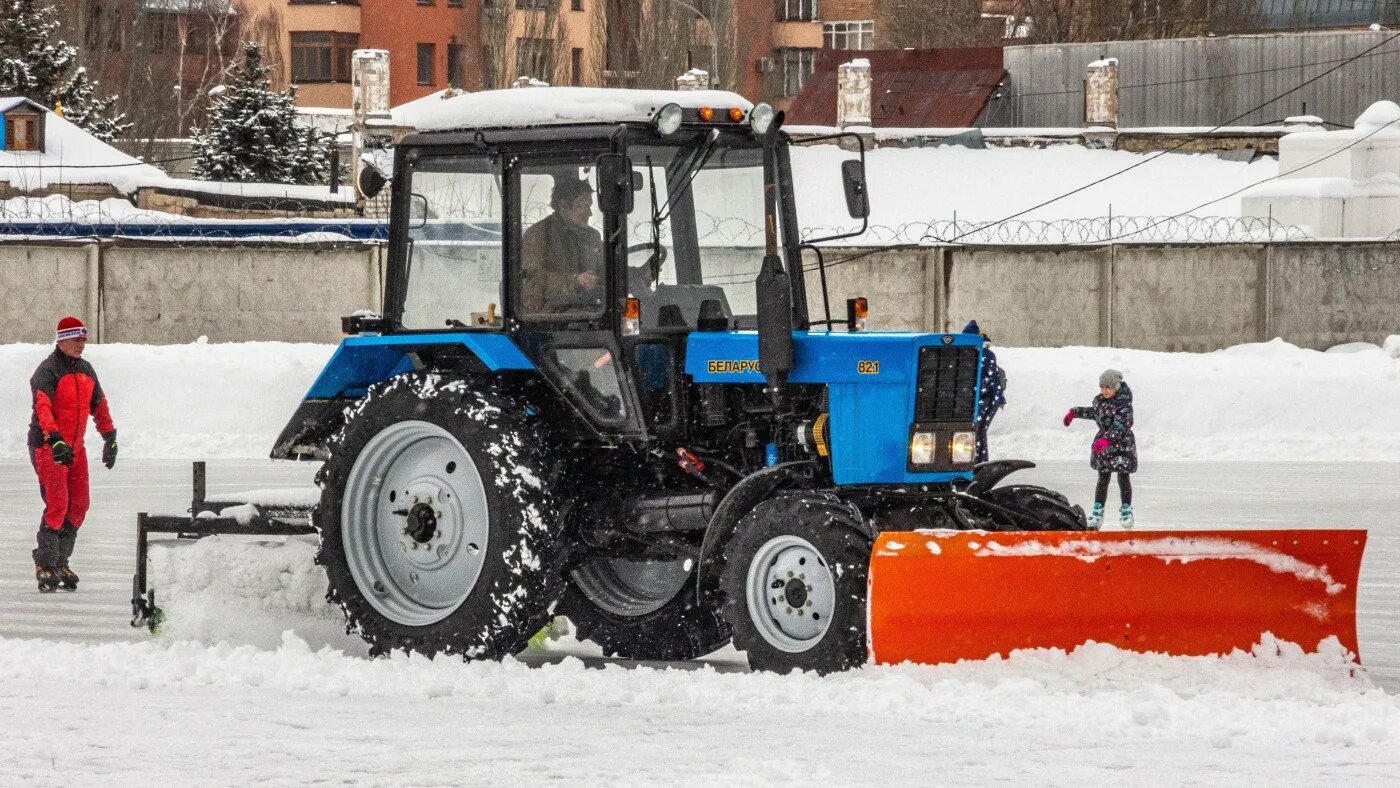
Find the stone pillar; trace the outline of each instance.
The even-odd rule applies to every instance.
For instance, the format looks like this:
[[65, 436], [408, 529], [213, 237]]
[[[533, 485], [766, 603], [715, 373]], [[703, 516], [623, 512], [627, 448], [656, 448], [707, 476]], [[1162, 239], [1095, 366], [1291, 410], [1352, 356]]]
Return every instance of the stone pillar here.
[[686, 92], [699, 90], [696, 79], [688, 73], [680, 76], [675, 79], [675, 89], [678, 91]]
[[529, 76], [520, 76], [514, 83], [514, 87], [519, 88], [550, 87], [549, 83], [537, 79]]
[[1117, 137], [1118, 117], [1118, 60], [1114, 58], [1105, 58], [1091, 63], [1087, 66], [1084, 84], [1084, 101], [1085, 143], [1091, 147], [1113, 147]]
[[871, 66], [868, 59], [860, 58], [838, 66], [837, 125], [842, 128], [854, 126], [871, 126], [872, 80]]

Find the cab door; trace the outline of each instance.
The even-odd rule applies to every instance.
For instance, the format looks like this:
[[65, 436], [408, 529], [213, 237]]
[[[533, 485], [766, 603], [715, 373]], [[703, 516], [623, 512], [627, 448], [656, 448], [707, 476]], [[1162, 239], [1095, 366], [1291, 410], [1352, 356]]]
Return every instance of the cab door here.
[[618, 333], [620, 306], [625, 299], [625, 285], [614, 273], [614, 261], [626, 243], [624, 217], [604, 216], [597, 205], [595, 161], [608, 147], [600, 146], [568, 151], [522, 152], [507, 158], [505, 183], [507, 206], [506, 248], [511, 270], [509, 281], [511, 318], [524, 351], [597, 437], [607, 442], [643, 440], [647, 435], [635, 388], [631, 357], [623, 352]]

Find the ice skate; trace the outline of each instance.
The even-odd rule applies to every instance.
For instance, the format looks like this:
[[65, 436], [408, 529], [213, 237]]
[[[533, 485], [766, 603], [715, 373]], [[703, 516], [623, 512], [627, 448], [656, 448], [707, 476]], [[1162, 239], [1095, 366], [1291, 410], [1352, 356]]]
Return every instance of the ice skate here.
[[39, 592], [44, 593], [51, 593], [56, 589], [59, 583], [59, 578], [55, 571], [41, 565], [35, 564], [35, 575]]
[[1094, 505], [1088, 518], [1088, 528], [1092, 530], [1096, 530], [1100, 528], [1102, 524], [1104, 511], [1104, 504], [1096, 502]]
[[1131, 504], [1121, 504], [1119, 524], [1123, 530], [1132, 530], [1135, 523]]
[[65, 566], [59, 568], [56, 572], [57, 579], [61, 584], [62, 588], [67, 591], [75, 591], [78, 585], [79, 577], [71, 568]]

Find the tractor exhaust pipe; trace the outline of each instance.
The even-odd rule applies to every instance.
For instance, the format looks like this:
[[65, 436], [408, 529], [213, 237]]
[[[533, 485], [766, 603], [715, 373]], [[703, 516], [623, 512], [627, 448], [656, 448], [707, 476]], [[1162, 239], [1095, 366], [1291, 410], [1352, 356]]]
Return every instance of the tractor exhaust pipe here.
[[784, 385], [793, 367], [793, 310], [791, 277], [778, 250], [778, 196], [776, 154], [778, 136], [783, 120], [783, 113], [779, 111], [764, 135], [764, 157], [763, 162], [765, 213], [765, 254], [756, 283], [760, 368], [776, 411], [781, 412]]

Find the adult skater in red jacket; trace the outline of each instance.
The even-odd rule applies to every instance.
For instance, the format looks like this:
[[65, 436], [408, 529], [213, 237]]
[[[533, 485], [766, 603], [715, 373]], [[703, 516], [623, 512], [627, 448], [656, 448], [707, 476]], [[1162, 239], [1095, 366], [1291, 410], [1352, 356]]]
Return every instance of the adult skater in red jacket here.
[[56, 349], [37, 368], [30, 381], [34, 407], [27, 446], [37, 474], [45, 507], [38, 531], [37, 546], [33, 553], [39, 590], [48, 593], [60, 586], [75, 591], [79, 579], [69, 566], [77, 534], [89, 507], [88, 465], [84, 442], [89, 415], [93, 416], [97, 428], [104, 441], [102, 463], [112, 469], [117, 455], [116, 433], [107, 402], [91, 363], [82, 359], [88, 332], [80, 319], [65, 316], [56, 326]]

